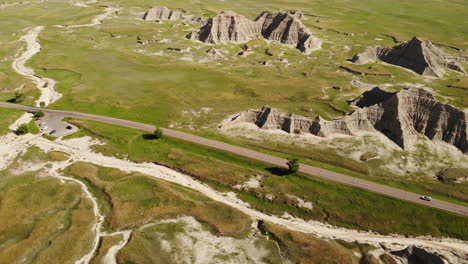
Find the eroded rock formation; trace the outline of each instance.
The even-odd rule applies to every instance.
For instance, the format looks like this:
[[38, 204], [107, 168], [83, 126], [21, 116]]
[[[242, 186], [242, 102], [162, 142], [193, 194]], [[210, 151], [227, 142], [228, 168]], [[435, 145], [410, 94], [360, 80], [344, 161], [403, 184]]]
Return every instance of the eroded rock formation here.
[[203, 26], [202, 26], [198, 32], [193, 32], [187, 36], [187, 38], [213, 44], [228, 43], [241, 43], [246, 42], [258, 36], [260, 32], [260, 29], [256, 23], [243, 16], [230, 11], [224, 11], [212, 18], [208, 19], [207, 23]]
[[441, 257], [435, 254], [428, 252], [425, 250], [421, 248], [419, 248], [415, 246], [412, 246], [399, 251], [396, 251], [390, 252], [394, 255], [407, 260], [408, 264], [417, 264], [421, 263], [428, 264], [442, 264], [447, 263]]
[[357, 54], [351, 59], [352, 62], [360, 64], [365, 64], [374, 62], [379, 59], [390, 64], [397, 65], [406, 68], [424, 76], [441, 77], [444, 75], [445, 69], [449, 69], [463, 73], [466, 73], [464, 69], [457, 63], [460, 59], [455, 57], [446, 55], [442, 50], [435, 46], [432, 42], [415, 37], [411, 41], [403, 43], [394, 47], [369, 47], [363, 53]]
[[282, 43], [286, 45], [292, 46], [307, 54], [321, 47], [321, 41], [312, 35], [307, 27], [302, 23], [303, 13], [295, 11], [289, 12], [284, 11], [270, 12], [266, 11], [261, 14], [253, 21], [243, 16], [231, 11], [224, 11], [214, 17], [209, 19], [206, 24], [197, 31], [188, 35], [187, 38], [213, 44], [228, 43], [244, 43], [257, 37], [261, 36], [269, 40], [274, 40]]
[[308, 117], [282, 112], [276, 109], [266, 106], [259, 110], [255, 109], [243, 112], [235, 116], [220, 127], [228, 127], [240, 122], [251, 123], [262, 129], [279, 129], [289, 133], [309, 133], [321, 137], [326, 137], [334, 134], [357, 135], [361, 132], [378, 132], [383, 134], [403, 149], [409, 137], [416, 134], [423, 135], [432, 140], [441, 140], [458, 148], [464, 153], [468, 153], [467, 126], [467, 117], [465, 113], [447, 104], [437, 101], [432, 94], [422, 89], [407, 88], [395, 93], [388, 93], [377, 88], [352, 101], [358, 108], [352, 114], [332, 120], [326, 120], [320, 117]]
[[142, 18], [144, 20], [150, 21], [163, 20], [188, 20], [200, 22], [202, 21], [202, 19], [191, 15], [188, 15], [184, 12], [173, 10], [171, 10], [165, 7], [153, 7], [144, 14]]

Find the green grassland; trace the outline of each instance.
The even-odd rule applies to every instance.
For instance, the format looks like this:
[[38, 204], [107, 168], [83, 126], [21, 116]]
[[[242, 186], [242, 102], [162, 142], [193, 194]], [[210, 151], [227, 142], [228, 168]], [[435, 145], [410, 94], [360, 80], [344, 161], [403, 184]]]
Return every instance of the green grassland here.
[[[401, 4], [401, 9], [384, 12], [392, 3], [385, 1], [370, 1], [364, 5], [355, 5], [348, 1], [340, 1], [332, 13], [329, 4], [321, 1], [300, 6], [307, 18], [304, 22], [318, 37], [325, 40], [323, 49], [306, 56], [291, 48], [257, 39], [246, 44], [254, 53], [246, 57], [235, 55], [243, 49], [243, 45], [227, 44], [215, 46], [226, 56], [227, 60], [211, 58], [204, 52], [211, 46], [184, 39], [185, 35], [200, 26], [196, 23], [184, 24], [179, 21], [166, 21], [161, 24], [139, 20], [140, 15], [155, 3], [148, 1], [137, 1], [130, 4], [122, 1], [108, 1], [108, 5], [121, 7], [118, 15], [105, 20], [102, 27], [70, 29], [47, 27], [40, 37], [43, 50], [30, 61], [29, 65], [37, 70], [37, 74], [58, 80], [57, 89], [65, 96], [51, 107], [112, 116], [168, 127], [173, 127], [206, 136], [213, 133], [219, 122], [231, 114], [248, 109], [269, 105], [286, 111], [309, 116], [319, 115], [331, 119], [353, 111], [345, 102], [363, 92], [350, 84], [353, 75], [339, 67], [343, 66], [369, 74], [359, 77], [362, 81], [376, 84], [387, 83], [395, 85], [390, 90], [397, 90], [412, 84], [424, 84], [431, 87], [436, 93], [437, 98], [459, 107], [467, 107], [468, 90], [448, 86], [463, 83], [460, 73], [449, 72], [444, 79], [427, 79], [401, 68], [382, 64], [354, 65], [345, 61], [371, 45], [393, 46], [392, 40], [381, 33], [394, 35], [401, 40], [408, 40], [413, 32], [425, 32], [423, 28], [443, 27], [442, 15], [446, 14], [448, 7], [440, 8], [441, 2], [434, 0], [434, 7], [425, 7], [427, 19], [417, 16], [407, 22], [407, 15], [419, 8], [419, 2]], [[412, 174], [408, 182], [400, 182], [401, 177], [368, 177], [369, 171], [382, 169], [377, 161], [360, 164], [338, 155], [322, 156], [316, 164], [322, 167], [346, 167], [351, 163], [366, 177], [392, 185], [430, 194], [442, 198], [466, 200], [463, 194], [464, 185], [449, 186], [425, 180], [415, 184], [416, 179]], [[296, 4], [285, 6], [278, 0], [267, 5], [255, 3], [247, 7], [242, 1], [216, 3], [209, 1], [199, 3], [163, 2], [157, 4], [174, 8], [183, 7], [193, 15], [211, 16], [222, 10], [230, 9], [252, 18], [264, 9], [294, 9]], [[466, 47], [456, 36], [464, 33], [462, 23], [453, 24], [452, 31], [434, 31], [422, 36], [444, 44]], [[261, 151], [284, 152], [284, 147], [264, 142], [256, 145]], [[310, 149], [294, 146], [308, 160], [315, 149]], [[390, 32], [382, 26], [396, 20], [403, 21]], [[137, 37], [143, 40], [169, 40], [145, 45], [137, 44]], [[375, 14], [381, 18], [375, 27], [369, 21]], [[236, 138], [233, 143], [247, 146], [252, 144]], [[456, 10], [449, 19], [461, 18], [463, 14]], [[192, 49], [188, 52], [169, 51], [168, 48]], [[462, 53], [444, 47], [447, 53], [458, 55]], [[272, 66], [267, 67], [259, 63], [272, 60]], [[346, 36], [332, 30], [349, 32], [354, 35]], [[278, 62], [280, 52], [288, 62]], [[229, 141], [231, 139], [215, 135], [217, 139]], [[331, 29], [318, 31], [317, 27]], [[266, 50], [274, 51], [270, 57]], [[369, 16], [369, 10], [373, 10], [374, 15]], [[427, 170], [423, 167], [419, 174]]]
[[[314, 219], [328, 222], [335, 225], [366, 230], [370, 229], [382, 233], [398, 233], [412, 235], [426, 235], [441, 236], [445, 235], [463, 238], [467, 235], [463, 229], [467, 219], [462, 217], [424, 207], [326, 181], [308, 175], [278, 175], [277, 170], [271, 166], [224, 152], [170, 138], [166, 138], [159, 140], [146, 140], [143, 136], [144, 132], [123, 128], [117, 129], [113, 126], [90, 121], [79, 121], [73, 120], [74, 124], [80, 126], [82, 130], [79, 135], [87, 135], [98, 138], [108, 144], [92, 147], [97, 151], [109, 155], [117, 155], [137, 162], [152, 161], [161, 162], [181, 169], [192, 174], [200, 180], [222, 191], [235, 191], [240, 198], [249, 203], [255, 208], [264, 212], [282, 215], [285, 212], [307, 219]], [[264, 175], [260, 189], [236, 190], [233, 186], [247, 181], [254, 175]], [[293, 195], [313, 203], [315, 209], [311, 210], [298, 207], [287, 194]], [[374, 210], [376, 204], [385, 210]], [[267, 195], [273, 195], [274, 199], [268, 200]], [[426, 219], [423, 223], [418, 219]]]
[[193, 215], [199, 222], [207, 223], [214, 232], [218, 234], [236, 237], [242, 237], [250, 232], [250, 221], [248, 217], [241, 213], [222, 204], [207, 199], [195, 191], [160, 180], [150, 178], [137, 173], [127, 174], [116, 169], [101, 168], [91, 164], [78, 162], [66, 169], [65, 174], [84, 181], [91, 186], [96, 197], [100, 198], [101, 208], [106, 215], [107, 227], [112, 230], [117, 230], [135, 227], [157, 219], [171, 218], [181, 215]]
[[[327, 118], [332, 118], [352, 110], [344, 102], [361, 92], [349, 84], [353, 75], [337, 70], [355, 53], [370, 45], [392, 45], [391, 40], [380, 35], [380, 25], [373, 29], [369, 24], [362, 26], [369, 17], [368, 9], [374, 9], [383, 25], [418, 8], [419, 3], [404, 4], [402, 8], [387, 16], [378, 14], [394, 2], [371, 1], [364, 6], [357, 7], [349, 1], [339, 1], [339, 8], [332, 8], [336, 14], [328, 14], [327, 4], [320, 1], [309, 4], [288, 5], [287, 10], [299, 5], [308, 18], [305, 22], [316, 35], [326, 40], [324, 49], [306, 57], [292, 48], [280, 47], [291, 65], [274, 62], [272, 67], [265, 67], [259, 62], [277, 59], [264, 53], [266, 49], [278, 48], [276, 43], [269, 44], [261, 40], [254, 40], [247, 44], [255, 53], [245, 58], [234, 55], [241, 50], [241, 45], [218, 45], [219, 49], [227, 51], [229, 60], [214, 60], [207, 63], [199, 62], [209, 57], [204, 53], [210, 46], [187, 40], [183, 37], [200, 24], [184, 25], [179, 21], [160, 24], [138, 20], [138, 11], [142, 12], [155, 3], [148, 1], [138, 1], [130, 3], [119, 1], [107, 1], [110, 6], [122, 6], [118, 16], [104, 21], [104, 25], [97, 30], [93, 28], [68, 30], [50, 27], [40, 36], [44, 51], [34, 57], [30, 64], [36, 69], [42, 69], [41, 74], [62, 81], [59, 90], [66, 95], [54, 107], [109, 115], [167, 126], [172, 123], [178, 123], [182, 128], [198, 127], [212, 127], [227, 115], [250, 108], [257, 108], [267, 104], [292, 112], [308, 115], [321, 115]], [[216, 3], [209, 1], [192, 4], [184, 2], [162, 2], [157, 4], [175, 8], [182, 7], [196, 15], [210, 16], [222, 10], [230, 9], [251, 17], [265, 9], [273, 10], [287, 8], [278, 1], [269, 4], [257, 3], [246, 5], [241, 1]], [[397, 67], [377, 65], [381, 72], [390, 73], [391, 77], [367, 76], [363, 79], [376, 83], [427, 82], [424, 78]], [[466, 91], [448, 88], [447, 84], [454, 83], [459, 74], [451, 73], [446, 79], [431, 81], [430, 86], [459, 106], [466, 106], [463, 99]], [[403, 39], [409, 39], [410, 31], [425, 26], [429, 29], [438, 25], [439, 21], [432, 22], [416, 17], [412, 29], [400, 23], [396, 30], [404, 29]], [[359, 26], [360, 30], [352, 30], [353, 36], [345, 36], [326, 30], [314, 30], [315, 26], [323, 24], [347, 31], [350, 25]], [[465, 47], [450, 31], [438, 33], [450, 44]], [[158, 39], [169, 39], [171, 43], [154, 43], [147, 45], [139, 45], [135, 42], [138, 35], [143, 40]], [[200, 111], [205, 106], [213, 109], [210, 113], [200, 116], [183, 115], [184, 111]], [[323, 89], [333, 86], [341, 87], [342, 91], [325, 99]], [[440, 16], [442, 10], [434, 8], [428, 11], [428, 16]], [[185, 48], [192, 47], [190, 52], [167, 51], [167, 48]], [[333, 19], [318, 19], [314, 15], [336, 15]], [[463, 31], [462, 22], [455, 25], [453, 30]], [[450, 19], [464, 15], [456, 12], [450, 15]], [[350, 51], [343, 52], [344, 45], [352, 47]], [[164, 56], [150, 55], [162, 51]], [[352, 16], [345, 19], [342, 13]], [[374, 40], [380, 36], [384, 40]], [[350, 67], [368, 67], [351, 65]], [[194, 62], [186, 61], [187, 57]]]
[[[350, 243], [337, 240], [320, 240], [312, 235], [292, 231], [270, 223], [266, 223], [260, 227], [263, 233], [267, 234], [272, 240], [276, 241], [284, 254], [295, 263], [311, 264], [314, 263], [341, 263], [345, 264], [358, 263], [379, 263], [377, 262], [366, 262], [367, 258], [373, 257], [368, 255], [368, 252], [375, 248], [367, 244]], [[359, 259], [355, 254], [351, 254], [352, 251], [358, 253], [362, 256]]]
[[[232, 144], [248, 146], [250, 148], [276, 156], [286, 158], [293, 155], [298, 157], [302, 163], [345, 174], [351, 176], [365, 179], [383, 184], [417, 193], [421, 193], [430, 195], [440, 199], [464, 205], [468, 205], [467, 182], [461, 182], [457, 183], [449, 181], [442, 182], [435, 179], [438, 171], [432, 173], [420, 171], [398, 175], [388, 170], [382, 168], [386, 161], [385, 159], [370, 160], [365, 162], [355, 160], [345, 156], [336, 150], [340, 150], [340, 141], [353, 140], [345, 138], [333, 140], [338, 147], [328, 149], [315, 145], [307, 145], [307, 147], [301, 147], [301, 145], [275, 141], [271, 140], [267, 141], [258, 140], [254, 140], [247, 138], [236, 138], [236, 140], [210, 133], [206, 133], [204, 136], [220, 140], [226, 141]], [[399, 157], [409, 154], [402, 150], [400, 151], [394, 151], [392, 155]], [[448, 160], [445, 168], [451, 166]], [[435, 159], [432, 155], [430, 158]]]
[[[67, 3], [51, 1], [43, 6], [38, 3], [7, 8], [0, 11], [13, 22], [5, 23], [4, 45], [0, 50], [0, 54], [10, 56], [18, 50], [19, 30], [35, 25], [47, 26], [38, 38], [43, 49], [27, 63], [40, 75], [58, 80], [57, 89], [65, 96], [51, 107], [118, 117], [157, 125], [182, 129], [203, 135], [212, 133], [221, 120], [236, 112], [268, 105], [303, 115], [318, 115], [331, 119], [353, 111], [345, 101], [361, 94], [361, 90], [349, 84], [354, 75], [343, 70], [339, 66], [374, 74], [387, 74], [361, 76], [362, 81], [375, 84], [386, 83], [394, 84], [393, 89], [398, 90], [410, 83], [421, 83], [430, 86], [439, 98], [460, 107], [468, 107], [468, 90], [448, 86], [464, 84], [461, 75], [451, 72], [444, 79], [427, 79], [397, 67], [379, 64], [371, 65], [353, 65], [345, 61], [371, 45], [392, 46], [393, 41], [381, 33], [393, 35], [401, 40], [407, 40], [416, 34], [436, 42], [463, 48], [468, 47], [462, 36], [467, 34], [464, 9], [455, 1], [431, 0], [431, 4], [421, 1], [401, 2], [372, 0], [364, 3], [342, 0], [286, 3], [278, 0], [270, 2], [222, 1], [162, 1], [158, 2], [141, 0], [128, 2], [114, 0], [90, 4], [92, 8], [77, 7], [67, 8]], [[197, 23], [184, 24], [180, 21], [165, 21], [161, 24], [140, 20], [142, 13], [155, 4], [172, 8], [183, 8], [193, 15], [209, 17], [223, 10], [233, 10], [252, 19], [263, 10], [292, 9], [302, 10], [307, 18], [303, 21], [316, 36], [324, 40], [323, 49], [306, 55], [277, 43], [256, 39], [246, 44], [254, 53], [246, 57], [236, 55], [243, 49], [243, 45], [227, 44], [216, 46], [228, 60], [212, 58], [204, 53], [211, 46], [185, 39], [185, 35], [199, 27]], [[37, 94], [31, 84], [11, 71], [11, 58], [0, 63], [3, 74], [0, 78], [2, 88], [10, 90], [25, 83], [24, 91], [28, 93], [29, 103]], [[120, 7], [118, 14], [104, 21], [102, 26], [81, 28], [56, 27], [52, 25], [87, 24], [96, 15], [104, 12], [104, 5]], [[137, 44], [137, 36], [143, 40], [168, 40], [143, 45]], [[39, 7], [50, 9], [48, 13], [41, 16], [33, 16], [39, 12]], [[0, 93], [0, 99], [7, 100], [13, 93]], [[168, 48], [192, 49], [188, 52], [169, 51]], [[447, 53], [458, 55], [462, 53], [444, 47]], [[266, 61], [272, 61], [271, 67], [260, 64]], [[287, 63], [277, 61], [281, 56]], [[340, 162], [341, 156], [331, 162]], [[23, 16], [18, 17], [18, 9]]]
[[10, 124], [11, 124], [18, 118], [23, 114], [23, 111], [8, 109], [2, 109], [4, 108], [0, 109], [0, 135], [2, 135], [6, 134], [11, 131], [8, 128]]
[[5, 263], [15, 263], [19, 260], [26, 262], [43, 263], [59, 262], [64, 263], [78, 259], [89, 250], [93, 235], [91, 229], [95, 221], [91, 202], [83, 198], [81, 188], [75, 184], [63, 184], [57, 179], [50, 177], [43, 172], [18, 172], [19, 168], [26, 166], [28, 162], [44, 162], [48, 160], [47, 155], [32, 147], [25, 154], [21, 156], [6, 170], [0, 172], [0, 259]]

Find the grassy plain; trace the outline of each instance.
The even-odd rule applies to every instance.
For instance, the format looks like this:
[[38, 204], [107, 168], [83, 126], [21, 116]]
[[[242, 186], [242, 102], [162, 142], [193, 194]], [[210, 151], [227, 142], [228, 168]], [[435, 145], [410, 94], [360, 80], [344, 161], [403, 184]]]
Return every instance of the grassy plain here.
[[[467, 223], [465, 218], [425, 207], [389, 198], [383, 196], [318, 179], [312, 176], [291, 174], [281, 176], [277, 168], [228, 153], [170, 138], [165, 138], [161, 140], [145, 140], [141, 131], [122, 128], [116, 128], [109, 125], [88, 121], [73, 121], [82, 128], [80, 135], [89, 135], [100, 139], [108, 144], [100, 146], [93, 146], [94, 149], [107, 155], [117, 155], [137, 162], [156, 161], [180, 168], [195, 175], [198, 179], [222, 191], [235, 191], [240, 198], [249, 203], [255, 208], [264, 212], [282, 215], [285, 212], [308, 219], [314, 219], [328, 222], [335, 225], [366, 230], [373, 230], [383, 233], [398, 233], [412, 235], [421, 235], [428, 234], [436, 236], [446, 235], [464, 238], [468, 235], [462, 228]], [[261, 188], [239, 190], [233, 186], [247, 182], [253, 175], [262, 175]], [[294, 199], [286, 194], [292, 195], [313, 203], [313, 210], [306, 209], [298, 206]], [[376, 205], [386, 210], [374, 210]], [[423, 224], [419, 219], [427, 219]], [[271, 194], [274, 198], [268, 199]]]
[[[273, 240], [276, 241], [284, 254], [295, 263], [309, 264], [316, 263], [341, 263], [345, 264], [360, 263], [378, 263], [376, 262], [365, 262], [366, 259], [370, 250], [374, 249], [374, 247], [366, 244], [346, 243], [347, 242], [329, 240], [325, 241], [318, 239], [312, 235], [292, 231], [270, 223], [265, 223], [260, 229]], [[361, 255], [361, 257], [357, 257], [356, 255]]]
[[5, 263], [15, 263], [19, 261], [35, 263], [71, 262], [78, 259], [90, 249], [90, 243], [94, 237], [91, 229], [95, 220], [91, 202], [83, 198], [81, 189], [77, 184], [62, 183], [57, 179], [50, 177], [44, 171], [28, 172], [29, 164], [44, 162], [48, 160], [47, 155], [35, 148], [31, 148], [17, 159], [8, 169], [0, 172], [0, 259]]
[[[244, 110], [269, 105], [302, 115], [319, 115], [331, 119], [352, 111], [345, 101], [360, 94], [361, 90], [349, 84], [354, 75], [339, 68], [344, 66], [361, 71], [390, 74], [386, 76], [365, 75], [362, 80], [373, 84], [390, 83], [399, 89], [411, 83], [420, 83], [430, 86], [440, 98], [460, 107], [468, 107], [468, 90], [447, 86], [464, 83], [459, 74], [451, 73], [444, 79], [426, 79], [400, 68], [380, 64], [368, 66], [351, 65], [346, 60], [371, 45], [394, 46], [392, 39], [381, 34], [392, 35], [401, 40], [406, 40], [417, 34], [436, 42], [463, 48], [468, 47], [462, 36], [467, 35], [464, 9], [455, 1], [430, 0], [431, 4], [421, 1], [401, 2], [372, 0], [357, 4], [350, 0], [316, 1], [311, 3], [301, 0], [293, 3], [277, 0], [268, 2], [226, 1], [161, 1], [156, 5], [184, 9], [197, 16], [210, 17], [223, 10], [233, 10], [252, 19], [263, 10], [290, 9], [301, 9], [307, 18], [303, 21], [317, 36], [325, 41], [323, 49], [306, 56], [291, 48], [257, 39], [246, 44], [254, 53], [246, 57], [235, 55], [242, 50], [242, 45], [230, 44], [216, 46], [229, 59], [225, 60], [212, 58], [204, 53], [210, 46], [184, 39], [186, 34], [200, 26], [196, 23], [185, 25], [178, 21], [155, 23], [140, 20], [141, 14], [156, 3], [148, 0], [130, 1], [110, 0], [88, 5], [92, 8], [74, 6], [68, 9], [66, 3], [56, 3], [21, 5], [0, 10], [6, 16], [10, 17], [12, 22], [5, 23], [4, 45], [0, 51], [6, 56], [15, 52], [20, 29], [39, 24], [47, 26], [39, 38], [43, 50], [28, 63], [40, 75], [58, 80], [57, 89], [65, 96], [51, 107], [119, 117], [157, 125], [178, 128], [205, 135], [213, 132], [219, 122], [228, 115]], [[0, 78], [0, 85], [10, 90], [25, 83], [24, 91], [31, 93], [30, 98], [37, 97], [30, 83], [13, 73], [10, 66], [12, 57], [0, 64], [5, 73]], [[79, 28], [53, 27], [59, 25], [88, 24], [94, 16], [104, 12], [104, 5], [120, 7], [118, 14], [103, 21], [103, 26]], [[324, 162], [319, 162], [325, 166], [334, 166], [342, 160], [341, 156], [333, 155]], [[137, 36], [143, 40], [161, 40], [147, 45], [137, 44]], [[46, 7], [50, 12], [38, 17], [33, 15]], [[168, 51], [168, 48], [191, 49], [187, 52]], [[271, 60], [274, 66], [266, 67], [260, 63]], [[461, 53], [445, 47], [446, 52], [457, 55]], [[3, 93], [0, 98], [6, 100], [11, 94]], [[274, 50], [273, 56], [266, 55], [266, 50]], [[378, 167], [374, 162], [361, 166]], [[452, 199], [461, 197], [448, 193]], [[263, 151], [283, 151], [269, 148]], [[277, 61], [281, 56], [287, 63]], [[237, 144], [250, 144], [239, 140]], [[20, 9], [22, 17], [16, 16]]]
[[116, 169], [98, 167], [92, 164], [79, 162], [71, 165], [64, 173], [81, 180], [92, 186], [93, 193], [99, 198], [102, 210], [106, 216], [107, 227], [112, 230], [131, 228], [159, 219], [171, 218], [181, 215], [192, 215], [199, 221], [208, 224], [214, 233], [227, 236], [242, 237], [250, 231], [250, 219], [242, 213], [217, 202], [211, 201], [195, 191], [170, 183], [145, 176], [137, 173], [127, 174]]

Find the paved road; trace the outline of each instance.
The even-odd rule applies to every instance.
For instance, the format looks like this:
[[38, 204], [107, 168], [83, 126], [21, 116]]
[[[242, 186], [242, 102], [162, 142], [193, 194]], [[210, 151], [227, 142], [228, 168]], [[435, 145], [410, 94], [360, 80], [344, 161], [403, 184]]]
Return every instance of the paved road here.
[[[368, 181], [352, 177], [307, 165], [300, 165], [301, 172], [351, 186], [356, 187], [399, 199], [463, 215], [468, 217], [468, 207], [434, 199], [430, 203], [420, 199], [420, 195]], [[281, 158], [244, 148], [213, 140], [174, 130], [163, 128], [164, 134], [168, 136], [207, 146], [218, 149], [278, 166], [285, 166], [286, 160]], [[0, 107], [16, 109], [33, 112], [39, 109], [46, 113], [60, 115], [64, 117], [70, 117], [107, 123], [150, 132], [154, 132], [155, 126], [126, 120], [103, 116], [89, 114], [69, 111], [48, 109], [42, 109], [34, 107], [0, 102]], [[385, 210], [385, 208], [380, 208], [376, 204], [376, 210]]]

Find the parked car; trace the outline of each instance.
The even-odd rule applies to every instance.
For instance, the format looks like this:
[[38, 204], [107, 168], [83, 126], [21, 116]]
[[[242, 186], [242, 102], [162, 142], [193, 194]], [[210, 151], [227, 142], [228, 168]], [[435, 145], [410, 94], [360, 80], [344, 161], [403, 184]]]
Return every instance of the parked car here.
[[49, 134], [51, 135], [56, 133], [56, 130], [52, 130]]
[[44, 131], [48, 129], [48, 127], [46, 126], [42, 126], [40, 127], [42, 131]]
[[66, 127], [67, 130], [71, 130], [72, 128], [73, 127], [69, 125], [67, 126]]
[[47, 124], [45, 122], [41, 122], [39, 125], [39, 126], [43, 126]]
[[428, 196], [421, 196], [420, 199], [427, 201], [431, 201], [432, 199], [432, 197]]

